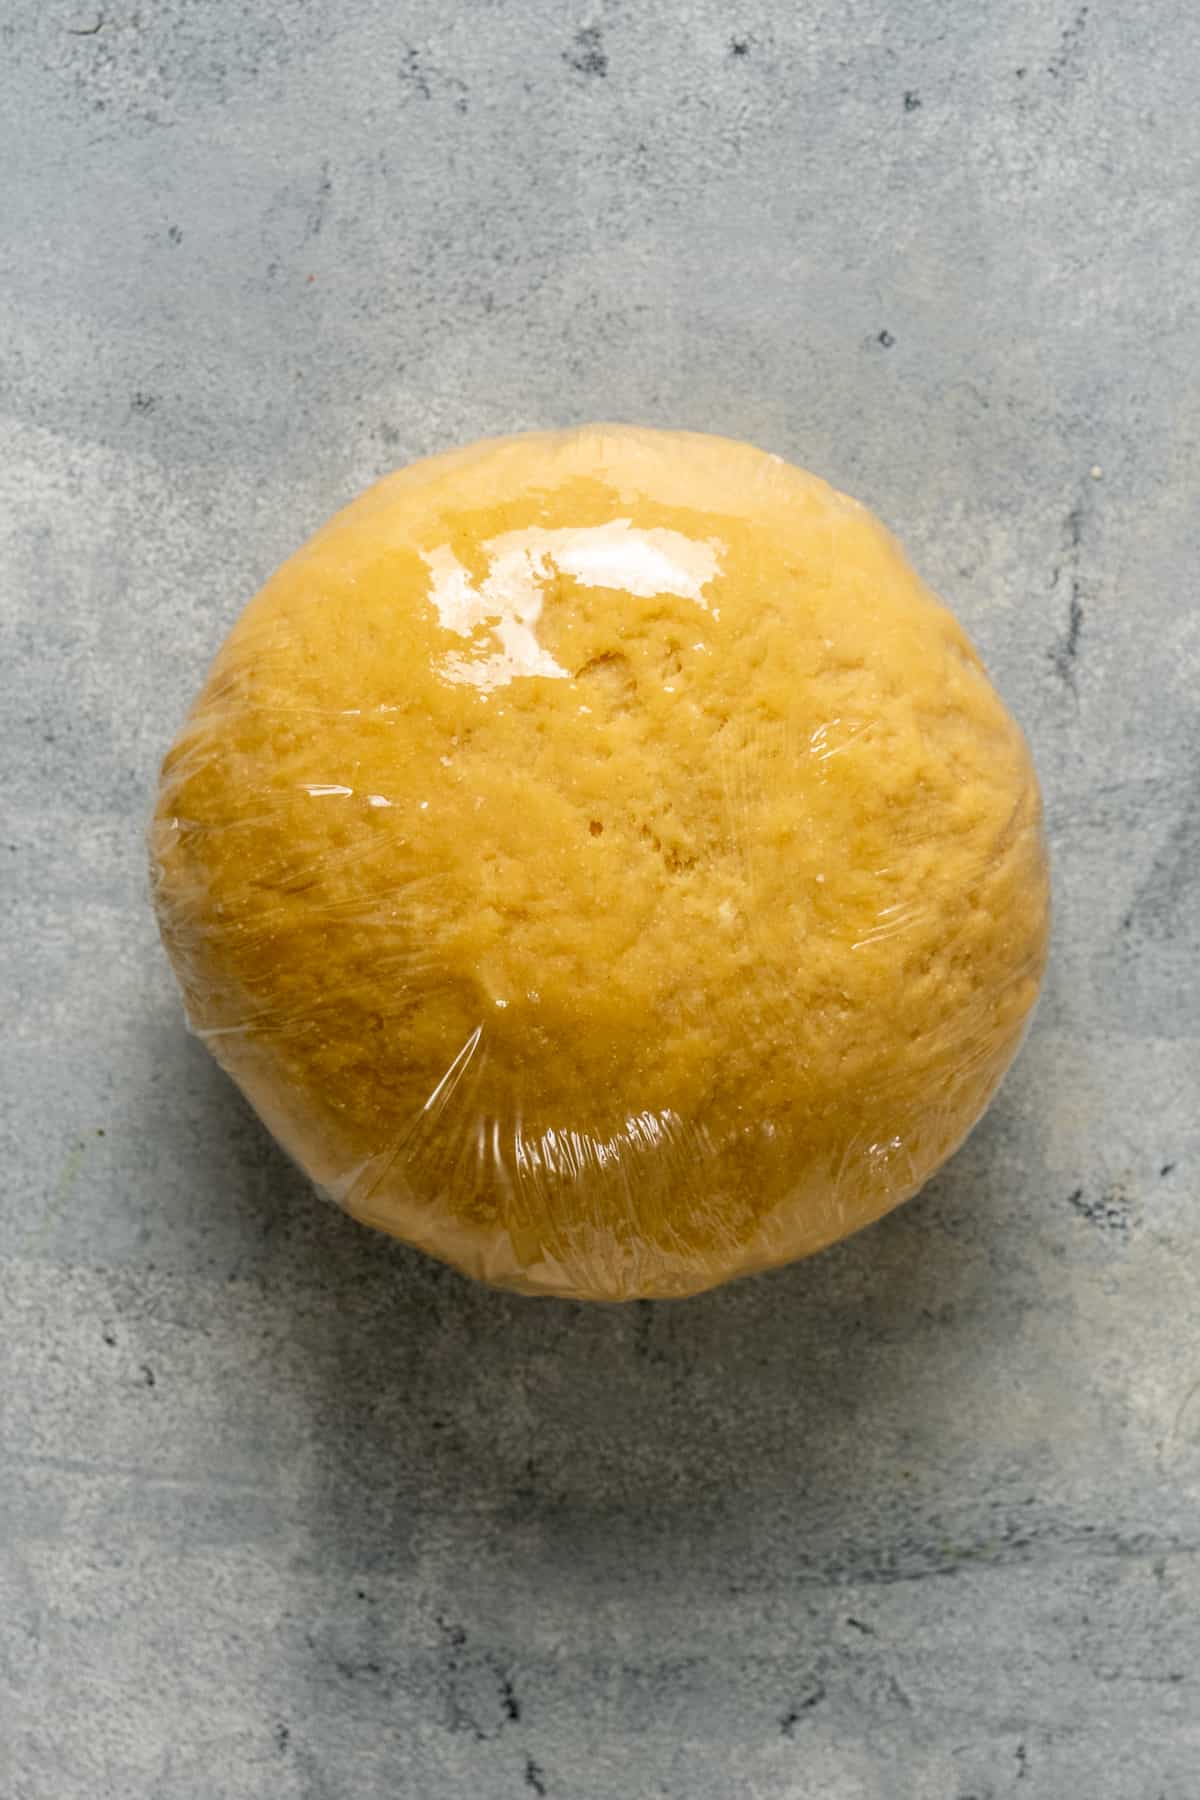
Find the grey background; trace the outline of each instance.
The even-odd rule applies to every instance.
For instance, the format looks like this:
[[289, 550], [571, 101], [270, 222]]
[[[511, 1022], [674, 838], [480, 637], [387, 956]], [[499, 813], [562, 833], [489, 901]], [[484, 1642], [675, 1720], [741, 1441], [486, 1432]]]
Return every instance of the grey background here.
[[[0, 14], [0, 511], [3, 1103], [0, 1119], [0, 1793], [4, 1800], [447, 1800], [725, 1800], [1193, 1800], [1200, 1791], [1200, 903], [1199, 552], [1200, 35], [1185, 0], [910, 0], [428, 1], [9, 1]], [[743, 435], [818, 470], [881, 510], [967, 621], [1034, 742], [1047, 792], [1059, 907], [1053, 971], [1029, 1046], [988, 1121], [922, 1200], [812, 1263], [681, 1305], [596, 1310], [496, 1296], [356, 1227], [312, 1198], [184, 1029], [146, 903], [140, 835], [157, 759], [241, 601], [329, 511], [390, 465], [481, 433], [599, 415]]]

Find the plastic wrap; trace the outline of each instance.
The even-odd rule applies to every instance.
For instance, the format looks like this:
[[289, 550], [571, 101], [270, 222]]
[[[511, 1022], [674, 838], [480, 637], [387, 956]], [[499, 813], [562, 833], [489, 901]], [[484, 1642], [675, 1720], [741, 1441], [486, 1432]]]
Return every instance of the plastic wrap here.
[[1016, 1049], [1044, 967], [1049, 906], [1038, 789], [1028, 751], [964, 634], [868, 512], [812, 476], [742, 444], [691, 434], [599, 427], [497, 440], [410, 466], [363, 493], [276, 573], [235, 624], [164, 766], [150, 836], [154, 900], [192, 1025], [292, 1156], [348, 1211], [491, 1282], [535, 1292], [601, 1299], [684, 1295], [827, 1246], [916, 1192], [980, 1116]]

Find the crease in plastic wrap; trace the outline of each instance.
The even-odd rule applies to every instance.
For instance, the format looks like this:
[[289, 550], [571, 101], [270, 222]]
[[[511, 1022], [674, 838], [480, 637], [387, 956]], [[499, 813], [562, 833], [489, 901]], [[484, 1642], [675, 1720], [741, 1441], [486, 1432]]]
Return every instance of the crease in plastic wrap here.
[[1039, 793], [1028, 751], [964, 633], [865, 509], [780, 459], [723, 439], [612, 426], [495, 440], [411, 466], [383, 480], [338, 515], [272, 577], [233, 628], [164, 766], [149, 838], [155, 907], [193, 1027], [299, 1165], [349, 1212], [490, 1282], [531, 1292], [600, 1299], [682, 1295], [819, 1250], [910, 1197], [957, 1146], [986, 1106], [1021, 1040], [1047, 954], [1048, 900]]

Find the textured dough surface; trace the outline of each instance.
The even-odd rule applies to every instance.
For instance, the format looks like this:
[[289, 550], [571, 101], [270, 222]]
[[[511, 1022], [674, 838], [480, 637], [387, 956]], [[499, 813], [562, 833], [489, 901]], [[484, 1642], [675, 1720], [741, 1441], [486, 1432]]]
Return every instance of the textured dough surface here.
[[963, 1139], [1014, 1055], [1045, 962], [1047, 893], [1038, 790], [1027, 749], [964, 634], [868, 512], [815, 478], [747, 446], [701, 435], [599, 427], [486, 442], [387, 477], [333, 519], [269, 581], [232, 630], [165, 765], [150, 839], [157, 910], [192, 1023], [294, 1157], [352, 1212], [495, 1283], [598, 1299], [682, 1294], [819, 1249], [909, 1197]]

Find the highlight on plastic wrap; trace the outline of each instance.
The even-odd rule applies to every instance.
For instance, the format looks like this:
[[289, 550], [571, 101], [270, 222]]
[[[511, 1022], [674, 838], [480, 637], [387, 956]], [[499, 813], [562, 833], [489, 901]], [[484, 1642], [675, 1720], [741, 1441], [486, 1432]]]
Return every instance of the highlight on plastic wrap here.
[[489, 441], [393, 473], [332, 519], [270, 579], [233, 627], [164, 765], [149, 837], [155, 908], [193, 1027], [296, 1161], [349, 1212], [491, 1282], [536, 1293], [599, 1299], [681, 1295], [821, 1249], [909, 1198], [954, 1150], [985, 1108], [1020, 1042], [1047, 954], [1048, 893], [1038, 785], [1027, 748], [964, 633], [869, 512], [814, 477], [746, 445], [700, 435], [600, 426]]

